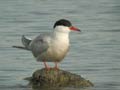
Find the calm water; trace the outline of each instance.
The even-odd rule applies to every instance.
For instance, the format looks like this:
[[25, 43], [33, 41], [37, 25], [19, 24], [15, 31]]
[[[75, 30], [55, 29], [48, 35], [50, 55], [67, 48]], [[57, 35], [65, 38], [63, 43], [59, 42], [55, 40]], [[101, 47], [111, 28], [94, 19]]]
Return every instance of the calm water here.
[[[60, 64], [61, 69], [67, 70], [74, 73], [82, 75], [84, 78], [88, 79], [93, 82], [95, 86], [91, 88], [79, 89], [67, 88], [69, 89], [60, 89], [63, 90], [120, 90], [120, 0], [0, 0], [0, 57], [0, 90], [34, 90], [27, 86], [28, 82], [22, 79], [31, 75], [35, 70], [43, 67], [43, 64], [40, 62], [36, 62], [34, 58], [30, 52], [22, 50], [11, 48], [12, 45], [21, 45], [20, 39], [23, 34], [28, 36], [32, 38], [39, 34], [41, 32], [49, 32], [52, 28], [55, 21], [59, 19], [64, 18], [71, 20], [73, 24], [81, 29], [83, 31], [80, 33], [71, 33], [71, 48], [69, 53], [65, 59]], [[52, 66], [54, 64], [48, 63]]]

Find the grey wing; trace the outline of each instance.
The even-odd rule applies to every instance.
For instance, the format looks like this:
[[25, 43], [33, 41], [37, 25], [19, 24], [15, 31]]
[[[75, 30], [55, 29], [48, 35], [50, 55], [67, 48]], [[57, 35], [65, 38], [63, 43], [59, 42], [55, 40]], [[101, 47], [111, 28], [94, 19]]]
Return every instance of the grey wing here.
[[47, 51], [48, 47], [49, 49], [49, 37], [42, 35], [41, 35], [37, 37], [31, 42], [30, 47], [31, 50], [34, 56], [37, 57], [44, 52]]

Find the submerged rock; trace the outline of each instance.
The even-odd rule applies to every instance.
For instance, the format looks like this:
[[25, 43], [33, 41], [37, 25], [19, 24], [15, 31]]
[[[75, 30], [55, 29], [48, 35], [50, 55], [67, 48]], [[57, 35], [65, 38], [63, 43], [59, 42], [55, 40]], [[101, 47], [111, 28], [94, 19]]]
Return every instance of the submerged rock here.
[[53, 69], [47, 70], [43, 68], [43, 69], [35, 71], [33, 74], [33, 75], [30, 79], [29, 77], [30, 83], [31, 86], [32, 84], [32, 87], [86, 87], [93, 86], [93, 84], [88, 80], [86, 80], [79, 75], [74, 74], [67, 71], [61, 70], [57, 70]]

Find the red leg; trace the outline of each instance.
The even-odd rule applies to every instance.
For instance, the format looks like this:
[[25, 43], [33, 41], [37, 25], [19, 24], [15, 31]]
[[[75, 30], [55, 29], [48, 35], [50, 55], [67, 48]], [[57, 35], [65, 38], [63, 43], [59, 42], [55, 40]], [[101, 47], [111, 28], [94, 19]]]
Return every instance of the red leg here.
[[48, 70], [50, 70], [50, 68], [45, 61], [43, 61], [44, 63], [45, 68]]
[[54, 69], [59, 70], [58, 66], [58, 62], [55, 62], [55, 66]]

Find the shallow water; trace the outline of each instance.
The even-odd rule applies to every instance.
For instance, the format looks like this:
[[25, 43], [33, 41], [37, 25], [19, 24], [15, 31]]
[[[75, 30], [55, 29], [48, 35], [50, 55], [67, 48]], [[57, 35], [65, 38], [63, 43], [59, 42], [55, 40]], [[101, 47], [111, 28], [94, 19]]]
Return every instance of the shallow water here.
[[[69, 53], [65, 59], [60, 64], [61, 69], [67, 70], [74, 73], [79, 74], [83, 77], [93, 82], [95, 86], [91, 88], [79, 89], [78, 87], [76, 90], [120, 90], [120, 0], [57, 0], [4, 0], [0, 0], [0, 55], [0, 90], [33, 90], [32, 88], [27, 86], [28, 82], [22, 79], [31, 75], [35, 70], [43, 67], [43, 64], [40, 62], [36, 62], [34, 58], [30, 52], [22, 50], [15, 49], [10, 46], [15, 45], [21, 45], [20, 39], [23, 34], [29, 37], [33, 38], [41, 32], [50, 32], [55, 21], [59, 19], [64, 18], [69, 19], [75, 26], [79, 27], [82, 31], [81, 33], [72, 32], [70, 36], [71, 42], [71, 48]], [[75, 90], [74, 88], [66, 88], [60, 90]], [[48, 63], [52, 66], [54, 64]]]

